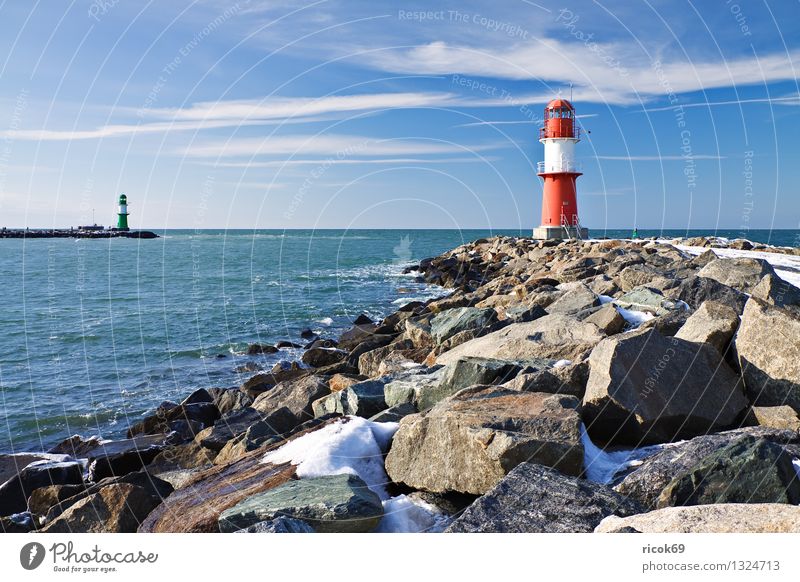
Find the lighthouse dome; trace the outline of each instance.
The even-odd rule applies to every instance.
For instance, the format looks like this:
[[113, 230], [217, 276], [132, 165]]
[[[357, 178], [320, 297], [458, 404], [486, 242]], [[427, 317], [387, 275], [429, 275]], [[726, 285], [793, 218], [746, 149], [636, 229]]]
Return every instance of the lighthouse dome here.
[[547, 105], [545, 109], [550, 109], [565, 108], [569, 110], [574, 111], [573, 105], [568, 100], [559, 98], [551, 100]]
[[119, 202], [121, 204], [126, 204], [127, 202], [127, 198], [125, 194], [121, 194], [123, 195], [120, 195]]

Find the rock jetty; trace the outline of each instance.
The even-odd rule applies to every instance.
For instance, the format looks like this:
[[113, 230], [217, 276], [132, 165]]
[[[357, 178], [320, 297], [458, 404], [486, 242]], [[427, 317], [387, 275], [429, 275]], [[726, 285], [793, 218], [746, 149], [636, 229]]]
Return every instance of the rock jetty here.
[[[0, 454], [0, 526], [6, 532], [392, 532], [800, 532], [800, 291], [782, 277], [762, 254], [798, 256], [800, 251], [719, 239], [551, 241], [498, 237], [477, 240], [407, 268], [407, 273], [449, 291], [439, 299], [408, 303], [378, 322], [361, 315], [339, 338], [317, 338], [304, 329], [300, 361], [283, 363], [254, 375], [240, 387], [199, 389], [180, 402], [167, 402], [129, 428], [127, 439], [110, 442], [74, 436], [45, 453]], [[252, 345], [253, 357], [278, 352], [283, 345]], [[726, 258], [714, 252], [719, 249], [740, 254]]]

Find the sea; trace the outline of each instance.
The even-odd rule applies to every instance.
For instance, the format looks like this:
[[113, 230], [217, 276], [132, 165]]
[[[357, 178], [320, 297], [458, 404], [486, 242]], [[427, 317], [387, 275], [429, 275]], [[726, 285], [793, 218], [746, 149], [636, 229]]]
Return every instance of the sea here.
[[[446, 290], [415, 281], [415, 276], [403, 273], [404, 267], [472, 240], [493, 235], [528, 236], [530, 231], [500, 230], [166, 230], [155, 240], [111, 239], [0, 239], [0, 271], [3, 280], [0, 310], [0, 453], [47, 450], [73, 433], [107, 439], [123, 438], [127, 428], [164, 401], [179, 401], [197, 388], [238, 386], [260, 369], [270, 369], [277, 361], [299, 359], [302, 349], [286, 349], [268, 356], [247, 356], [247, 345], [287, 340], [304, 345], [299, 333], [307, 327], [323, 337], [336, 337], [361, 313], [378, 320], [407, 302], [441, 296]], [[746, 239], [781, 246], [799, 246], [800, 230], [748, 231]], [[640, 237], [714, 236], [740, 238], [742, 231], [641, 230]], [[630, 231], [591, 231], [592, 237], [630, 237]]]

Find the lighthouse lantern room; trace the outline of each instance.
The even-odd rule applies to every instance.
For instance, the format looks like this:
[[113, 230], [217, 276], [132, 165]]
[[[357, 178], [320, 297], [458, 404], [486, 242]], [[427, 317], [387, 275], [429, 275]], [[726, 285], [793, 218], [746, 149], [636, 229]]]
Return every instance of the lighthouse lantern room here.
[[128, 217], [127, 198], [125, 194], [121, 194], [119, 198], [118, 221], [117, 226], [115, 230], [125, 231], [129, 231], [128, 221]]
[[575, 121], [575, 109], [569, 101], [562, 99], [555, 99], [548, 103], [544, 112], [544, 125], [540, 129], [539, 140], [544, 146], [544, 161], [538, 163], [538, 174], [543, 180], [542, 215], [540, 226], [534, 229], [533, 236], [538, 239], [555, 239], [588, 238], [588, 230], [582, 227], [578, 216], [576, 180], [581, 174], [579, 165], [575, 160], [575, 146], [580, 139], [580, 130]]

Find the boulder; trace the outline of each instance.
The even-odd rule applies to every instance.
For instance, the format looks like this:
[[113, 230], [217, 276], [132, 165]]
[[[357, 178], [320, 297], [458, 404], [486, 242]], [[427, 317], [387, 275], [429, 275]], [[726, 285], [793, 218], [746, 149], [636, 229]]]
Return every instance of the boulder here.
[[296, 418], [295, 426], [314, 417], [312, 402], [331, 393], [326, 378], [317, 376], [307, 376], [299, 379], [280, 383], [271, 390], [258, 397], [252, 405], [254, 409], [268, 415], [284, 407], [288, 409]]
[[238, 530], [234, 533], [315, 533], [315, 530], [305, 522], [300, 520], [283, 516], [281, 516], [271, 520], [259, 522], [246, 528]]
[[376, 528], [383, 514], [383, 507], [380, 499], [361, 478], [350, 474], [341, 474], [290, 481], [273, 489], [246, 498], [220, 514], [219, 529], [223, 532], [231, 532], [283, 516], [304, 521], [313, 527], [315, 531], [329, 533], [364, 533]]
[[696, 437], [685, 442], [666, 446], [660, 451], [645, 459], [634, 469], [624, 476], [615, 488], [618, 492], [634, 499], [647, 509], [655, 509], [660, 494], [668, 484], [679, 475], [687, 473], [709, 455], [722, 449], [746, 435], [762, 438], [779, 445], [796, 457], [800, 448], [800, 436], [796, 432], [754, 427], [749, 427], [720, 433]]
[[428, 400], [427, 393], [437, 391], [444, 375], [446, 369], [442, 366], [422, 367], [406, 373], [393, 375], [384, 385], [384, 396], [387, 406], [392, 407], [402, 404], [411, 403], [416, 407], [421, 400]]
[[33, 491], [28, 499], [28, 511], [34, 516], [46, 516], [53, 506], [57, 505], [72, 497], [80, 494], [86, 490], [85, 484], [72, 484], [68, 485], [51, 485], [38, 488]]
[[640, 286], [631, 290], [614, 300], [615, 304], [623, 308], [631, 310], [649, 313], [659, 316], [678, 309], [683, 309], [679, 305], [663, 296], [664, 295], [654, 289]]
[[713, 300], [733, 307], [738, 313], [742, 313], [747, 299], [747, 295], [711, 278], [695, 276], [683, 280], [678, 287], [667, 291], [667, 295], [675, 301], [679, 300], [684, 302], [694, 309], [699, 308], [706, 300]]
[[545, 316], [548, 313], [539, 305], [516, 304], [505, 308], [503, 320], [512, 323], [530, 322]]
[[460, 307], [462, 308], [449, 309], [437, 314], [431, 321], [431, 335], [436, 343], [441, 343], [457, 333], [469, 330], [487, 330], [497, 319], [497, 314], [494, 309], [490, 308]]
[[642, 264], [630, 265], [621, 270], [617, 276], [619, 284], [623, 291], [629, 291], [637, 287], [649, 284], [652, 280], [661, 275], [661, 271], [650, 266]]
[[375, 422], [398, 422], [404, 417], [417, 412], [417, 408], [410, 401], [405, 403], [399, 404], [386, 409], [369, 418], [370, 421]]
[[599, 298], [589, 287], [582, 283], [571, 288], [558, 299], [547, 307], [547, 313], [552, 314], [556, 313], [567, 314], [572, 314], [593, 307], [600, 305]]
[[195, 433], [213, 424], [221, 416], [214, 402], [190, 402], [175, 406], [159, 407], [154, 414], [146, 416], [143, 420], [133, 425], [128, 429], [126, 437], [131, 438], [137, 435], [151, 435], [168, 433], [174, 430], [178, 430], [182, 422], [193, 428], [187, 436], [194, 439]]
[[212, 395], [214, 403], [217, 407], [221, 416], [227, 414], [232, 411], [240, 409], [252, 405], [253, 399], [237, 388], [230, 388], [226, 389], [218, 388], [216, 389], [210, 389], [209, 392]]
[[148, 470], [154, 473], [158, 473], [180, 469], [193, 469], [209, 466], [213, 461], [217, 452], [205, 447], [196, 441], [165, 447], [148, 465]]
[[800, 411], [800, 316], [786, 309], [774, 306], [755, 298], [751, 298], [746, 305], [735, 340], [735, 344], [748, 396], [754, 404], [761, 406], [789, 405]]
[[657, 507], [681, 505], [705, 505], [719, 503], [800, 503], [800, 478], [796, 472], [790, 455], [779, 445], [762, 438], [746, 435], [705, 457], [688, 471], [674, 477], [662, 491], [657, 502]]
[[675, 335], [676, 338], [698, 343], [709, 343], [718, 350], [721, 354], [725, 354], [739, 324], [739, 315], [733, 307], [714, 301], [706, 301], [690, 316]]
[[550, 468], [524, 461], [509, 473], [492, 489], [473, 503], [446, 531], [460, 533], [476, 532], [493, 533], [591, 533], [605, 517], [612, 515], [624, 517], [639, 513], [643, 510], [637, 503], [622, 496], [605, 486], [578, 478], [564, 475]]
[[[53, 454], [65, 454], [77, 459], [87, 457], [88, 453], [102, 444], [102, 438], [95, 436], [85, 438], [79, 435], [74, 435], [62, 441], [57, 445], [49, 450], [48, 453]], [[5, 456], [0, 454], [0, 483], [4, 482], [6, 479], [2, 477], [2, 458]]]
[[766, 274], [753, 290], [751, 296], [776, 306], [789, 308], [797, 312], [797, 309], [800, 304], [800, 289], [782, 279], [776, 275], [770, 274]]
[[304, 352], [301, 359], [305, 364], [315, 368], [319, 368], [342, 362], [347, 356], [348, 352], [334, 348], [313, 347]]
[[135, 533], [140, 524], [158, 503], [141, 487], [126, 483], [120, 483], [102, 487], [99, 491], [76, 502], [39, 531], [46, 533]]
[[243, 393], [253, 400], [263, 393], [273, 388], [278, 384], [290, 380], [294, 380], [311, 374], [310, 370], [301, 368], [295, 361], [285, 367], [280, 362], [275, 366], [271, 372], [258, 374], [247, 380], [240, 388]]
[[214, 464], [224, 464], [232, 461], [249, 451], [256, 449], [266, 442], [274, 440], [282, 435], [287, 434], [299, 424], [298, 418], [287, 407], [282, 407], [263, 417], [249, 426], [244, 432], [231, 438], [225, 444], [214, 459]]
[[430, 408], [445, 398], [454, 394], [464, 388], [479, 385], [501, 384], [508, 381], [518, 375], [522, 370], [533, 371], [535, 368], [526, 365], [526, 363], [477, 357], [462, 357], [445, 367], [438, 385], [427, 385], [424, 390], [418, 390], [414, 402], [420, 411]]
[[608, 338], [599, 344], [590, 357], [590, 374], [583, 402], [583, 416], [589, 433], [595, 440], [636, 445], [669, 442], [673, 440], [687, 438], [732, 425], [747, 406], [739, 378], [722, 359], [721, 355], [711, 346], [663, 336], [657, 330], [647, 330]]
[[637, 330], [655, 329], [664, 336], [675, 336], [680, 329], [686, 322], [690, 316], [690, 312], [684, 309], [677, 309], [644, 322], [638, 326]]
[[365, 377], [359, 375], [349, 374], [335, 374], [329, 379], [328, 384], [331, 392], [338, 392], [350, 386], [366, 379]]
[[598, 533], [617, 531], [624, 527], [631, 527], [643, 533], [800, 533], [800, 507], [783, 504], [719, 504], [682, 507], [669, 507], [646, 513], [627, 517], [610, 516], [604, 519], [594, 531]]
[[579, 401], [572, 396], [519, 392], [493, 387], [478, 387], [461, 392], [441, 402], [428, 412], [403, 418], [386, 459], [386, 470], [393, 481], [430, 492], [453, 491], [480, 495], [492, 488], [499, 480], [521, 462], [529, 461], [553, 467], [567, 474], [578, 475], [582, 471], [583, 451], [580, 439]]
[[394, 343], [371, 350], [362, 354], [358, 358], [358, 366], [359, 374], [368, 377], [375, 377], [380, 375], [379, 372], [381, 365], [386, 357], [390, 354], [398, 350], [408, 350], [414, 347], [412, 341], [408, 339], [404, 339]]
[[221, 451], [228, 441], [242, 434], [253, 424], [262, 420], [267, 415], [251, 407], [246, 407], [223, 416], [212, 428], [198, 435], [197, 439], [202, 447], [217, 452]]
[[429, 314], [417, 317], [409, 318], [404, 321], [405, 330], [404, 337], [411, 340], [416, 348], [426, 347], [430, 348], [434, 346], [434, 341], [431, 332], [430, 322], [432, 318]]
[[271, 354], [276, 353], [280, 350], [276, 347], [271, 345], [263, 344], [252, 344], [248, 346], [247, 355], [254, 355]]
[[16, 474], [0, 485], [0, 516], [8, 516], [26, 511], [28, 498], [35, 489], [52, 485], [83, 484], [82, 467], [79, 462], [66, 460], [58, 461], [45, 459], [33, 462], [24, 467]]
[[522, 373], [512, 380], [507, 382], [503, 386], [512, 390], [532, 392], [540, 392], [572, 395], [580, 399], [584, 396], [589, 373], [588, 363], [583, 362], [577, 364], [541, 370], [529, 373]]
[[384, 395], [384, 385], [390, 380], [389, 376], [378, 379], [365, 381], [354, 384], [343, 390], [320, 398], [312, 403], [312, 412], [315, 417], [320, 417], [329, 414], [352, 415], [368, 418], [388, 408]]
[[614, 335], [621, 332], [626, 327], [626, 321], [614, 306], [609, 304], [596, 311], [583, 320], [589, 323], [596, 325], [601, 331], [607, 335]]
[[537, 358], [564, 359], [579, 361], [585, 358], [590, 352], [605, 336], [596, 325], [562, 314], [552, 314], [527, 323], [512, 324], [499, 330], [460, 345], [438, 356], [436, 362], [442, 364], [449, 364], [461, 357], [469, 356], [511, 360], [532, 360]]
[[274, 347], [280, 349], [299, 349], [303, 347], [302, 345], [286, 340], [281, 340], [276, 343]]
[[753, 406], [748, 417], [751, 423], [758, 426], [786, 430], [800, 431], [800, 416], [796, 410], [786, 405], [780, 406], [770, 406], [766, 407], [758, 406]]
[[365, 323], [363, 324], [357, 324], [343, 333], [338, 340], [338, 348], [346, 351], [350, 351], [361, 343], [374, 337], [379, 326], [373, 323]]
[[760, 282], [765, 275], [776, 275], [773, 268], [766, 260], [753, 258], [720, 258], [710, 262], [698, 271], [698, 276], [712, 279], [744, 293], [751, 293]]

